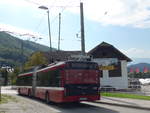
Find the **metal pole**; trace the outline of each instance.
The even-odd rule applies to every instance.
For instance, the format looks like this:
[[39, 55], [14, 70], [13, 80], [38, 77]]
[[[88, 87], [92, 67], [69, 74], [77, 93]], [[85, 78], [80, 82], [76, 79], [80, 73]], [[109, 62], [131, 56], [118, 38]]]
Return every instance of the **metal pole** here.
[[49, 10], [47, 11], [48, 15], [48, 23], [49, 35], [50, 47], [50, 52], [52, 52], [52, 48], [51, 39], [51, 32], [50, 23]]
[[23, 40], [19, 40], [21, 41], [21, 61], [20, 72], [24, 71], [23, 70]]
[[80, 2], [80, 14], [81, 28], [81, 45], [82, 55], [85, 55], [85, 45], [84, 32], [84, 19], [83, 8], [83, 4], [84, 3]]
[[34, 68], [34, 70], [32, 78], [32, 96], [34, 97], [36, 92], [37, 80], [37, 71], [39, 67], [38, 66]]
[[3, 82], [3, 81], [1, 73], [0, 74], [0, 102], [2, 99], [1, 89]]
[[1, 94], [1, 83], [0, 85], [0, 102], [2, 97]]
[[60, 29], [61, 25], [60, 27], [61, 23], [61, 13], [59, 13], [59, 30], [58, 43], [58, 52], [60, 49], [60, 31], [61, 27]]

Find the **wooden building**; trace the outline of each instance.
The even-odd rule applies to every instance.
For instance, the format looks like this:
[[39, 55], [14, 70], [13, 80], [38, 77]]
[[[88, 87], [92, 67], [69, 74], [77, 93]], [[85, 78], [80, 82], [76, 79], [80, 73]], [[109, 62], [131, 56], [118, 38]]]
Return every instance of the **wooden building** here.
[[[117, 89], [124, 89], [128, 88], [128, 82], [127, 67], [127, 63], [133, 61], [125, 55], [112, 45], [105, 42], [102, 42], [102, 43], [98, 45], [87, 53], [91, 58], [91, 61], [97, 62], [99, 64], [99, 68], [101, 73], [101, 86], [111, 86]], [[78, 60], [80, 59], [75, 59], [71, 57], [75, 55], [78, 56], [82, 55], [81, 54], [81, 51], [54, 51], [50, 53], [49, 52], [45, 52], [43, 53], [50, 63], [57, 61], [74, 60]]]
[[128, 82], [127, 67], [127, 63], [133, 61], [125, 55], [112, 45], [109, 44], [105, 42], [103, 42], [97, 46], [88, 52], [88, 53], [91, 57], [91, 60], [98, 63], [99, 64], [99, 68], [101, 72], [101, 86], [111, 86], [117, 89], [124, 89], [128, 88]]
[[81, 51], [53, 51], [51, 52], [43, 52], [44, 56], [46, 57], [50, 64], [51, 63], [52, 63], [56, 61], [62, 61], [73, 60], [77, 60], [71, 57], [74, 55], [81, 55]]

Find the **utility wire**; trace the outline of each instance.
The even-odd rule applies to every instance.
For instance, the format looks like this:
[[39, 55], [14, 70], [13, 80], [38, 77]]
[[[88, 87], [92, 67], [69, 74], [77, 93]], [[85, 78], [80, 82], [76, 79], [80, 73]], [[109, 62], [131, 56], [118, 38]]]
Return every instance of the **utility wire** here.
[[[55, 21], [56, 21], [59, 16], [59, 14], [57, 15], [52, 19], [51, 24], [51, 26], [54, 22]], [[67, 7], [65, 7], [67, 6], [63, 7], [61, 11], [60, 10], [61, 15]], [[42, 32], [46, 30], [44, 29], [48, 29], [46, 28], [44, 28]]]
[[[56, 1], [57, 0], [54, 0], [51, 6], [48, 6], [48, 7], [50, 11], [53, 7], [57, 7], [61, 8], [61, 11], [58, 13], [62, 13], [69, 7], [80, 7], [76, 5], [72, 5], [71, 2], [73, 1], [70, 1], [67, 5], [63, 6], [59, 5], [61, 6], [58, 6], [54, 5]], [[40, 20], [38, 25], [35, 27], [35, 31], [38, 32], [43, 20], [44, 16], [40, 19]], [[39, 6], [42, 5], [38, 3], [31, 0], [24, 0], [26, 1], [34, 4]], [[57, 19], [59, 15], [60, 14], [57, 15], [52, 19], [51, 24], [52, 25]], [[46, 28], [45, 27], [42, 31], [42, 32], [45, 31]], [[70, 4], [70, 5], [69, 6], [69, 4]]]
[[35, 31], [39, 31], [38, 30], [43, 21], [45, 15], [43, 15], [39, 22], [39, 24], [37, 24], [36, 28], [35, 26]]
[[25, 1], [36, 5], [41, 5], [39, 3], [29, 0], [23, 0]]
[[[67, 6], [62, 6], [61, 5], [62, 9], [59, 13], [61, 13], [61, 14], [69, 7], [78, 7], [80, 6], [75, 6], [65, 5]], [[59, 16], [59, 14], [57, 15], [52, 19], [51, 24], [51, 26], [54, 22], [55, 21], [56, 21]], [[44, 28], [44, 30], [45, 30], [45, 29]]]

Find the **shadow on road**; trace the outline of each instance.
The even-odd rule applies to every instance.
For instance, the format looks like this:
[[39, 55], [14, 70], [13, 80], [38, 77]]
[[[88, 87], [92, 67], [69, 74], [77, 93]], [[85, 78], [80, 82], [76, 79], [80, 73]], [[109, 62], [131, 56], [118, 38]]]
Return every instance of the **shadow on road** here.
[[29, 99], [34, 102], [38, 102], [39, 104], [43, 104], [43, 105], [56, 110], [57, 112], [62, 113], [119, 113], [119, 112], [114, 110], [103, 107], [100, 107], [99, 104], [95, 105], [88, 104], [88, 102], [86, 103], [87, 102], [83, 103], [62, 103], [60, 104], [56, 103], [52, 103], [46, 104], [45, 101], [34, 98], [29, 98], [25, 96], [20, 96], [18, 97], [23, 97], [25, 99]]
[[93, 105], [91, 105], [87, 103], [63, 103], [59, 104], [53, 103], [48, 104], [46, 105], [54, 108], [58, 110], [62, 113], [120, 113], [117, 111], [106, 108]]

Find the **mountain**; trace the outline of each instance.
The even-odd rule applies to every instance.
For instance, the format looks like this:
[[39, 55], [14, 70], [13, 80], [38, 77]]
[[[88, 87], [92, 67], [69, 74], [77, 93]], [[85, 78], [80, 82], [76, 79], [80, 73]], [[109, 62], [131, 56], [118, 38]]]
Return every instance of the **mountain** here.
[[0, 66], [7, 66], [5, 65], [14, 66], [19, 65], [21, 61], [25, 62], [32, 53], [38, 51], [48, 51], [49, 49], [49, 47], [39, 44], [36, 43], [31, 41], [26, 40], [22, 40], [9, 34], [5, 32], [0, 32]]
[[131, 65], [141, 63], [150, 63], [150, 58], [131, 58], [132, 60], [131, 64], [130, 62], [129, 65]]
[[143, 71], [145, 67], [149, 70], [150, 70], [150, 64], [148, 63], [140, 63], [136, 64], [130, 65], [128, 67], [128, 71], [130, 71], [131, 67], [134, 71], [138, 68], [140, 72], [144, 72]]

